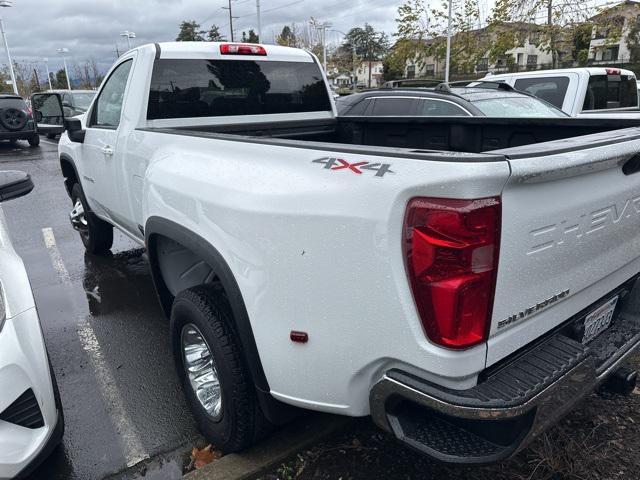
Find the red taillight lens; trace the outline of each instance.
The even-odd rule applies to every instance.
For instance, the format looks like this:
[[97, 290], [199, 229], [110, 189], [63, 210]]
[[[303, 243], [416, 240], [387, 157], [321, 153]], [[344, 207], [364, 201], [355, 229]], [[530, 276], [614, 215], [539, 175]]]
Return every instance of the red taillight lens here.
[[499, 251], [501, 208], [500, 197], [471, 200], [446, 199], [438, 198], [414, 198], [408, 204], [404, 228], [404, 245], [407, 268], [418, 312], [428, 338], [435, 343], [450, 348], [458, 349], [467, 348], [486, 340], [492, 311]]
[[619, 75], [621, 74], [621, 70], [616, 68], [606, 68], [606, 74], [609, 75]]
[[266, 56], [267, 53], [263, 46], [251, 44], [220, 44], [220, 53], [224, 55], [245, 55]]

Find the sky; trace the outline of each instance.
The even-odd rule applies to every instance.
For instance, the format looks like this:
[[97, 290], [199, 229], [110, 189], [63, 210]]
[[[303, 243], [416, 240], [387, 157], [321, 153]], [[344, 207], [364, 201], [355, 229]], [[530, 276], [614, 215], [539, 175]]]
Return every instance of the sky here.
[[[70, 62], [81, 62], [91, 56], [95, 57], [104, 72], [116, 59], [116, 43], [121, 51], [126, 49], [126, 39], [118, 35], [125, 30], [136, 32], [136, 38], [131, 40], [132, 46], [153, 42], [175, 40], [181, 20], [195, 20], [207, 29], [213, 24], [220, 26], [221, 32], [229, 39], [228, 12], [220, 7], [228, 6], [228, 0], [13, 0], [13, 7], [0, 9], [12, 57], [17, 61], [48, 58], [49, 69], [53, 71], [62, 67], [62, 60], [57, 53], [58, 48], [65, 47], [69, 49]], [[269, 0], [261, 0], [263, 37], [269, 42], [286, 24], [306, 22], [312, 16], [321, 21], [330, 21], [335, 29], [343, 31], [368, 22], [378, 29], [393, 33], [397, 8], [402, 0]], [[232, 0], [234, 20], [234, 29], [237, 35], [257, 25], [255, 0]], [[332, 31], [328, 36], [329, 41], [339, 42], [342, 35]], [[0, 57], [0, 63], [6, 63], [5, 57]], [[1, 48], [0, 55], [6, 55]]]
[[[16, 60], [32, 61], [48, 57], [50, 71], [54, 71], [62, 67], [62, 60], [56, 52], [59, 47], [69, 48], [69, 62], [81, 62], [93, 56], [104, 73], [116, 60], [116, 44], [120, 51], [126, 50], [126, 40], [118, 35], [125, 30], [136, 32], [136, 38], [131, 40], [132, 46], [153, 42], [175, 40], [181, 20], [195, 20], [207, 29], [213, 24], [218, 25], [222, 33], [229, 38], [229, 12], [221, 7], [228, 6], [228, 0], [13, 0], [13, 8], [0, 8], [12, 56]], [[261, 0], [263, 38], [269, 43], [285, 24], [304, 24], [311, 16], [322, 22], [330, 22], [335, 30], [345, 32], [355, 26], [361, 26], [366, 22], [390, 35], [394, 32], [397, 9], [405, 0]], [[256, 28], [256, 0], [232, 0], [236, 40], [244, 29]], [[343, 35], [332, 30], [328, 35], [328, 42], [338, 44]], [[479, 0], [482, 12], [488, 13], [495, 0]], [[613, 0], [582, 0], [590, 4], [605, 3]], [[6, 63], [4, 51], [0, 47], [0, 63]], [[433, 5], [441, 6], [443, 0], [428, 0]], [[44, 73], [44, 63], [39, 67]]]

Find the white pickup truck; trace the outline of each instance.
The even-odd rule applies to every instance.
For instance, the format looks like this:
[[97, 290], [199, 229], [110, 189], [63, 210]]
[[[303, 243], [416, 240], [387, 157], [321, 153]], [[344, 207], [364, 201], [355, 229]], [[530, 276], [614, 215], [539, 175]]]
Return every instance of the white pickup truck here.
[[[300, 408], [351, 416], [370, 416], [381, 427], [427, 455], [452, 463], [487, 463], [511, 456], [606, 380], [631, 389], [636, 375], [620, 368], [640, 342], [640, 229], [640, 128], [625, 120], [488, 118], [470, 117], [337, 117], [330, 89], [316, 58], [305, 51], [277, 46], [188, 42], [145, 45], [125, 53], [110, 70], [87, 114], [66, 120], [59, 151], [62, 172], [72, 203], [71, 220], [90, 254], [110, 249], [114, 226], [147, 248], [155, 288], [170, 322], [177, 369], [191, 407], [206, 437], [225, 451], [241, 450], [259, 438], [269, 425], [288, 421]], [[38, 99], [48, 118], [62, 113], [55, 93]]]
[[573, 117], [604, 118], [614, 118], [622, 115], [626, 118], [640, 118], [636, 77], [634, 73], [630, 70], [606, 67], [584, 67], [566, 69], [531, 71], [486, 76], [483, 80], [506, 83], [518, 90], [530, 93], [554, 105]]

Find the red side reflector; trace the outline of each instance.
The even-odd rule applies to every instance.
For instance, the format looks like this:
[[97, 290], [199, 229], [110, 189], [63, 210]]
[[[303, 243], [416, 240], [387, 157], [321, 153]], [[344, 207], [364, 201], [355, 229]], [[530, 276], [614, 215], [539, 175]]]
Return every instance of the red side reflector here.
[[500, 197], [472, 200], [465, 200], [434, 198], [415, 198], [409, 202], [404, 227], [404, 251], [408, 273], [416, 306], [426, 334], [432, 342], [452, 349], [463, 349], [485, 341], [489, 330], [495, 287], [499, 249], [501, 210]]
[[306, 332], [296, 331], [291, 331], [290, 333], [290, 337], [291, 341], [298, 343], [307, 343], [308, 341], [308, 335]]
[[266, 56], [267, 54], [266, 50], [262, 46], [253, 44], [220, 44], [220, 53], [224, 55], [245, 55]]
[[621, 74], [621, 70], [616, 68], [606, 68], [606, 74], [609, 75], [619, 75]]

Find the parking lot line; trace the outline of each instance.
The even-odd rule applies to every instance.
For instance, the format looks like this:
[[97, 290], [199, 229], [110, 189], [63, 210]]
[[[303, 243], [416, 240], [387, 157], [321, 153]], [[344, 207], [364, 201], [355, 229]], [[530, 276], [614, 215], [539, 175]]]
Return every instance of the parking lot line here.
[[[104, 359], [99, 342], [90, 323], [83, 316], [79, 319], [77, 332], [82, 347], [87, 353], [95, 372], [98, 385], [117, 432], [122, 440], [126, 465], [130, 467], [149, 458], [127, 413], [111, 369]], [[70, 276], [56, 243], [52, 228], [48, 227], [42, 229], [43, 238], [53, 267], [63, 284], [68, 285], [72, 284]]]

